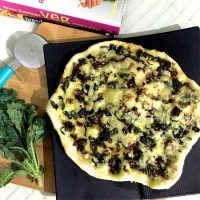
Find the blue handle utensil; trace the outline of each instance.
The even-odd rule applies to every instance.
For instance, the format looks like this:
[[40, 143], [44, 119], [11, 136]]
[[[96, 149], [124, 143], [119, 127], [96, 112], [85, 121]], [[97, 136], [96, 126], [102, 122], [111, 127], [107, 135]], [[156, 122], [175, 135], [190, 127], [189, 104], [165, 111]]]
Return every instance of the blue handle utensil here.
[[0, 70], [0, 90], [4, 85], [10, 78], [14, 73], [14, 71], [11, 67], [7, 66], [4, 67], [4, 68]]
[[14, 47], [14, 52], [15, 60], [14, 60], [7, 65], [6, 65], [1, 69], [0, 70], [0, 89], [1, 89], [14, 73], [16, 69], [20, 67], [21, 65], [27, 68], [37, 68], [43, 65], [44, 65], [45, 61], [44, 60], [43, 45], [48, 43], [47, 42], [47, 41], [37, 34], [30, 33], [21, 37], [16, 43]]

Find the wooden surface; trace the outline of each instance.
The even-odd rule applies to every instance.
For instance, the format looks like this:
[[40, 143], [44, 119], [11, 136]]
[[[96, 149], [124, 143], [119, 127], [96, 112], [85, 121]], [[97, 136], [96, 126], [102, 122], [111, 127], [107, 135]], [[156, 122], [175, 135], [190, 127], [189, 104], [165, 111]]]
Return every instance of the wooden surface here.
[[49, 43], [58, 43], [74, 41], [78, 41], [92, 39], [96, 39], [105, 37], [107, 37], [96, 33], [94, 33], [76, 29], [74, 28], [70, 28], [58, 25], [47, 23], [42, 23], [38, 28], [36, 32], [37, 33], [47, 39]]
[[[23, 67], [17, 68], [17, 73], [21, 76], [24, 82], [20, 82], [18, 78], [14, 74], [8, 82], [5, 87], [10, 88], [10, 87], [14, 89], [18, 92], [18, 98], [22, 98], [28, 103], [32, 103], [38, 106], [39, 110], [39, 113], [45, 113], [45, 107], [48, 100], [47, 84], [46, 77], [45, 66], [40, 67], [42, 68], [36, 69], [27, 69]], [[41, 164], [45, 166], [44, 181], [44, 187], [41, 188], [36, 185], [26, 178], [22, 177], [18, 178], [15, 178], [12, 182], [16, 184], [21, 185], [32, 188], [51, 193], [55, 193], [55, 188], [54, 169], [52, 147], [51, 139], [50, 137], [41, 142], [37, 146], [37, 152], [38, 152]], [[43, 23], [38, 26], [36, 33], [42, 36], [50, 43], [54, 43], [72, 41], [92, 39], [102, 38], [106, 37], [99, 34], [84, 31], [57, 25], [47, 23]], [[9, 165], [8, 161], [0, 157], [0, 170], [4, 168]]]

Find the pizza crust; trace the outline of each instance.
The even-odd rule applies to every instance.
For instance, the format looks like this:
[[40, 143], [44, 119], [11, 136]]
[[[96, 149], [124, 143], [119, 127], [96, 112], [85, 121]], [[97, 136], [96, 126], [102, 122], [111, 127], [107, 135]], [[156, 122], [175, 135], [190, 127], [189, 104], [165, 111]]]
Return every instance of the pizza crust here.
[[[161, 179], [157, 182], [151, 181], [146, 174], [142, 173], [143, 172], [132, 171], [131, 174], [125, 173], [118, 175], [112, 175], [109, 171], [109, 166], [103, 166], [95, 169], [94, 163], [87, 159], [84, 159], [81, 154], [77, 151], [76, 146], [73, 145], [73, 140], [68, 136], [62, 134], [60, 130], [62, 126], [62, 124], [57, 117], [56, 110], [52, 108], [50, 100], [47, 105], [46, 110], [50, 118], [55, 129], [59, 135], [62, 144], [65, 151], [69, 158], [75, 162], [79, 167], [90, 175], [97, 178], [102, 179], [121, 182], [123, 181], [138, 182], [144, 185], [146, 185], [154, 189], [167, 189], [174, 185], [180, 177], [182, 173], [183, 169], [184, 162], [187, 155], [190, 151], [192, 147], [197, 141], [199, 137], [199, 133], [193, 135], [192, 139], [187, 148], [185, 148], [179, 156], [179, 159], [172, 164], [171, 168], [175, 170], [171, 173], [168, 180]], [[73, 63], [77, 61], [79, 58], [83, 58], [92, 52], [97, 51], [100, 46], [107, 46], [111, 44], [126, 46], [130, 45], [124, 42], [116, 41], [105, 41], [107, 42], [102, 42], [94, 45], [90, 47], [85, 51], [77, 54], [72, 57], [66, 66], [64, 73], [62, 78], [66, 77], [72, 70]], [[159, 52], [155, 50], [148, 50], [148, 53], [170, 61], [170, 62], [175, 63], [174, 67], [177, 69], [180, 80], [185, 80], [187, 79], [195, 90], [199, 90], [199, 86], [195, 81], [188, 79], [181, 69], [179, 65], [173, 59], [163, 52]], [[200, 126], [200, 102], [194, 111], [194, 117], [198, 119], [198, 123]], [[131, 44], [130, 48], [133, 52], [139, 49], [146, 50], [142, 46]], [[59, 92], [59, 87], [53, 96], [49, 99], [56, 101], [56, 93]]]

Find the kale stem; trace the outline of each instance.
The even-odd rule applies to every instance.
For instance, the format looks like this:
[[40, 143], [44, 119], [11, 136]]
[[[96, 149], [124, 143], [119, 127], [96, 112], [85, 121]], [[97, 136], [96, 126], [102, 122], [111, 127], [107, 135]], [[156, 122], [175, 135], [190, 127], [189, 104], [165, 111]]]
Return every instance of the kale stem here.
[[41, 187], [43, 187], [44, 183], [43, 182], [43, 175], [39, 175], [36, 179], [36, 183]]
[[30, 173], [29, 169], [27, 167], [20, 163], [12, 160], [12, 162], [19, 166], [20, 168], [25, 170], [27, 173]]
[[31, 158], [28, 152], [24, 149], [20, 147], [14, 146], [9, 148], [13, 150], [18, 150], [23, 152], [27, 157], [28, 159], [32, 159]]
[[40, 166], [36, 166], [33, 164], [28, 162], [26, 163], [27, 167], [31, 169], [32, 170], [28, 172], [29, 176], [33, 178], [36, 183], [40, 186], [43, 186], [43, 176], [42, 178], [43, 172], [40, 168]]
[[36, 150], [36, 148], [34, 144], [33, 143], [32, 141], [31, 143], [31, 149], [32, 153], [31, 153], [33, 161], [34, 166], [38, 168], [39, 164], [37, 155]]

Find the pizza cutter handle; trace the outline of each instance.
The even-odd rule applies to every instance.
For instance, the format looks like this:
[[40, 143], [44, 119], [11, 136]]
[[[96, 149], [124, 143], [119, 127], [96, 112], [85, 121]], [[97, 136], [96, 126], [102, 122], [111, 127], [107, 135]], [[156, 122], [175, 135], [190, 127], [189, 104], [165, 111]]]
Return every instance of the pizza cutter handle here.
[[0, 90], [4, 85], [10, 78], [14, 73], [14, 71], [11, 67], [7, 66], [4, 66], [0, 71]]

